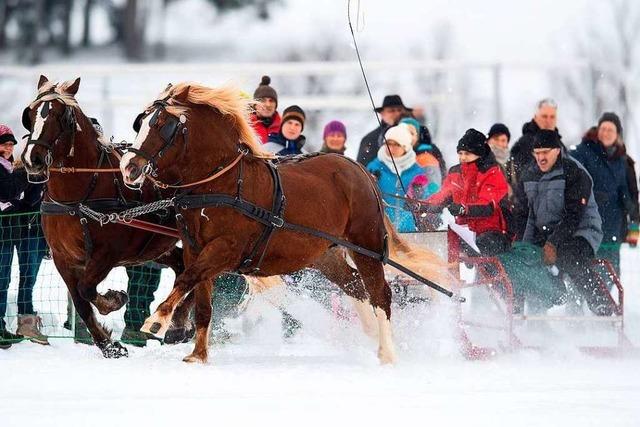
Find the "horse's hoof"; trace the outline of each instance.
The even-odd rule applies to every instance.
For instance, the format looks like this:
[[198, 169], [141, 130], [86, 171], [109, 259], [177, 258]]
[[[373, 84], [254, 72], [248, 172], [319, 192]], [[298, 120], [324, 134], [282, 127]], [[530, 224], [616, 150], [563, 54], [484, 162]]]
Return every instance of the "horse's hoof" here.
[[396, 362], [396, 356], [393, 351], [389, 351], [379, 350], [378, 353], [378, 358], [380, 362], [381, 365], [394, 365]]
[[158, 322], [154, 322], [150, 328], [151, 329], [149, 329], [152, 334], [156, 334], [161, 328], [162, 325]]
[[207, 362], [207, 357], [205, 356], [198, 356], [193, 353], [183, 358], [183, 361], [187, 363], [197, 363], [206, 364]]
[[151, 317], [147, 318], [143, 325], [140, 329], [140, 331], [154, 336], [159, 339], [163, 339], [170, 325], [165, 326], [160, 322], [158, 316], [154, 313]]
[[195, 335], [195, 326], [190, 321], [189, 324], [184, 327], [170, 328], [165, 335], [164, 342], [166, 344], [171, 344], [188, 343]]
[[110, 359], [116, 359], [124, 357], [128, 357], [128, 349], [118, 342], [108, 342], [100, 346], [100, 348], [104, 357]]

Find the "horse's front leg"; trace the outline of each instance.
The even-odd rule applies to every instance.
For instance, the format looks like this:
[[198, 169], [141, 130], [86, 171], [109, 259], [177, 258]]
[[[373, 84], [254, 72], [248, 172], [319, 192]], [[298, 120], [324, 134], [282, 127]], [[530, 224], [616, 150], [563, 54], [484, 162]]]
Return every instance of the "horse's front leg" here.
[[[171, 323], [171, 319], [178, 304], [180, 304], [188, 293], [193, 291], [196, 286], [205, 282], [210, 282], [227, 267], [230, 248], [234, 247], [233, 243], [231, 239], [219, 238], [208, 243], [193, 262], [189, 262], [184, 272], [177, 278], [173, 289], [165, 301], [159, 305], [154, 314], [147, 319], [141, 329], [144, 332], [149, 333], [159, 338], [163, 338]], [[210, 299], [210, 290], [208, 298]]]

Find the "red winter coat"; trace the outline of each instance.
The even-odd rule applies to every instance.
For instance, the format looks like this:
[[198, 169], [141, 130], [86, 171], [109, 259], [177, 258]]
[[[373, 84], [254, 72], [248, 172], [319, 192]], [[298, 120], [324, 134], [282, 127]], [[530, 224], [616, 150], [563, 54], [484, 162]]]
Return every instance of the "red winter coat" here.
[[262, 143], [265, 144], [268, 140], [269, 134], [276, 133], [280, 132], [281, 121], [281, 117], [277, 111], [273, 114], [271, 123], [268, 126], [258, 117], [256, 113], [252, 113], [250, 117], [250, 122], [252, 126], [256, 132], [259, 136]]
[[480, 159], [475, 162], [457, 165], [451, 168], [443, 183], [441, 190], [427, 199], [428, 204], [444, 207], [451, 203], [459, 204], [465, 207], [465, 215], [456, 217], [456, 223], [468, 225], [470, 230], [479, 234], [491, 231], [507, 233], [507, 223], [502, 213], [500, 202], [508, 196], [508, 184], [500, 166], [496, 162], [492, 154]]

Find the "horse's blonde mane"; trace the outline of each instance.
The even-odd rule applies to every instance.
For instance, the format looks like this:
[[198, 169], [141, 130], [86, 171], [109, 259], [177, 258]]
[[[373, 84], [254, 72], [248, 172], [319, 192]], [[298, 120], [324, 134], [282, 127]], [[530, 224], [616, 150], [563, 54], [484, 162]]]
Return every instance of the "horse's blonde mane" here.
[[[183, 114], [188, 117], [188, 104], [205, 105], [213, 108], [220, 112], [224, 117], [230, 119], [238, 132], [240, 141], [249, 147], [254, 156], [262, 158], [275, 158], [273, 154], [264, 150], [257, 135], [250, 124], [249, 117], [251, 110], [251, 100], [244, 96], [236, 86], [229, 84], [215, 88], [208, 87], [195, 83], [182, 82], [168, 87], [159, 95], [159, 99], [170, 98], [167, 110], [170, 114], [177, 116]], [[185, 101], [177, 101], [176, 96]]]
[[[65, 104], [79, 110], [79, 105], [73, 95], [67, 93], [67, 89], [75, 82], [70, 80], [62, 83], [57, 84], [51, 81], [48, 81], [41, 86], [38, 90], [38, 96], [29, 106], [29, 108], [33, 108], [39, 103], [45, 101], [58, 100]], [[52, 92], [42, 96], [41, 95], [47, 92]]]

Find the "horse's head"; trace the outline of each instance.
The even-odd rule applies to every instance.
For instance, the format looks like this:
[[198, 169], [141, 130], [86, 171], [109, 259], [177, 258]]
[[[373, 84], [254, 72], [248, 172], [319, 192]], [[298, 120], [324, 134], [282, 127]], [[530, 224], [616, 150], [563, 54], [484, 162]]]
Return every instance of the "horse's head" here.
[[[120, 164], [121, 171], [126, 185], [136, 188], [140, 187], [144, 181], [146, 175], [152, 175], [157, 176], [156, 170], [160, 168], [165, 169], [170, 167], [177, 160], [176, 156], [185, 149], [187, 129], [186, 125], [187, 117], [185, 108], [176, 106], [183, 100], [182, 94], [171, 95], [168, 89], [163, 93], [164, 97], [155, 101], [136, 117], [133, 124], [133, 129], [137, 133], [135, 141], [122, 158]], [[181, 135], [180, 147], [173, 147], [178, 145], [177, 140]]]
[[23, 111], [22, 124], [29, 132], [27, 144], [22, 154], [22, 160], [29, 175], [43, 175], [48, 178], [48, 167], [57, 159], [61, 159], [65, 156], [73, 156], [73, 144], [75, 133], [80, 128], [76, 119], [77, 102], [73, 99], [79, 88], [80, 77], [73, 81], [60, 84], [51, 83], [45, 76], [41, 76], [38, 85], [38, 94], [35, 100]]

